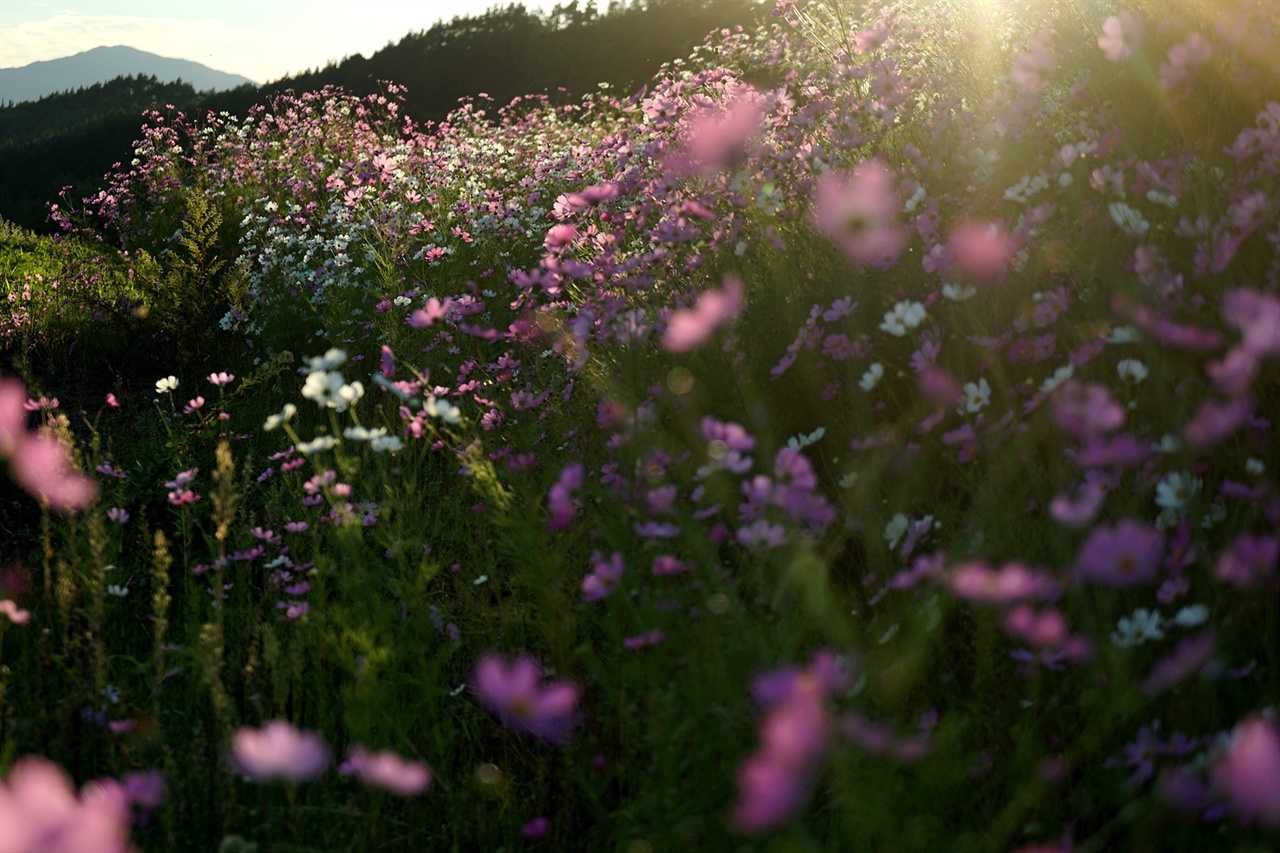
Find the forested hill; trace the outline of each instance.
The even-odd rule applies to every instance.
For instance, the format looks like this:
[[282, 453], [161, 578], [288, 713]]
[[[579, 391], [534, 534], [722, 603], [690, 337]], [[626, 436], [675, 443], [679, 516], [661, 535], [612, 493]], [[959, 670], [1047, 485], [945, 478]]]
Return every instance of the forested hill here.
[[405, 113], [417, 121], [441, 120], [463, 97], [486, 93], [501, 105], [522, 94], [565, 91], [571, 98], [597, 90], [601, 82], [623, 91], [639, 87], [665, 62], [687, 56], [713, 29], [754, 23], [762, 6], [757, 0], [611, 0], [604, 9], [583, 0], [572, 0], [540, 15], [515, 2], [475, 16], [460, 17], [408, 35], [367, 58], [360, 54], [256, 88], [249, 85], [221, 93], [197, 93], [189, 83], [159, 83], [155, 78], [129, 77], [0, 109], [0, 214], [25, 227], [45, 232], [47, 205], [68, 184], [74, 199], [92, 190], [114, 163], [127, 161], [141, 126], [141, 112], [156, 103], [189, 111], [224, 110], [241, 116], [254, 104], [287, 89], [302, 91], [336, 84], [360, 95], [375, 91], [380, 80], [390, 80], [408, 87]]

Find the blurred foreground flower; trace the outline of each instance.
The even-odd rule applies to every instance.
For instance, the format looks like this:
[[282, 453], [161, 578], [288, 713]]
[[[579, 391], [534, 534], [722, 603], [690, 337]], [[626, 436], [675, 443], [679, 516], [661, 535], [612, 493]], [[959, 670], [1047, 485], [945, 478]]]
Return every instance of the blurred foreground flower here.
[[293, 783], [306, 781], [320, 774], [328, 766], [331, 757], [330, 750], [317, 733], [297, 729], [287, 721], [275, 720], [260, 729], [244, 726], [233, 737], [227, 764], [234, 772], [241, 773], [259, 784], [277, 780]]
[[20, 759], [13, 765], [6, 781], [0, 781], [0, 853], [49, 853], [71, 851], [79, 853], [115, 853], [134, 849], [129, 842], [129, 800], [118, 785], [89, 785], [79, 797], [71, 781], [61, 768], [43, 758], [29, 756]]
[[671, 352], [687, 352], [693, 350], [709, 337], [717, 328], [740, 312], [743, 306], [743, 283], [738, 277], [730, 275], [725, 278], [723, 290], [704, 292], [692, 309], [684, 309], [673, 312], [669, 320], [663, 339], [663, 346]]
[[1216, 786], [1225, 794], [1233, 809], [1244, 823], [1256, 821], [1264, 827], [1274, 831], [1280, 830], [1280, 730], [1275, 721], [1254, 714], [1240, 723], [1233, 732], [1224, 753], [1211, 769], [1211, 775]]
[[893, 173], [877, 161], [864, 161], [851, 173], [827, 173], [820, 178], [815, 192], [813, 217], [818, 228], [830, 238], [851, 263], [883, 268], [892, 265], [897, 259], [905, 243], [904, 233], [894, 220], [900, 205], [893, 187]]
[[576, 705], [580, 695], [580, 687], [568, 681], [556, 681], [544, 686], [540, 684], [541, 667], [534, 657], [524, 655], [509, 664], [499, 654], [491, 653], [484, 656], [477, 665], [470, 684], [481, 703], [508, 728], [556, 744], [564, 743], [578, 720]]

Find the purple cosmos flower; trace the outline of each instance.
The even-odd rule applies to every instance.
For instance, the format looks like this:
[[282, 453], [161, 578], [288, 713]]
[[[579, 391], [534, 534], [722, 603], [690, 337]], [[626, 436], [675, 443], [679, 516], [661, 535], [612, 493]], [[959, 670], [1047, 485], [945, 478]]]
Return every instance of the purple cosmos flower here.
[[573, 493], [582, 486], [584, 473], [581, 463], [571, 463], [563, 469], [557, 481], [548, 492], [547, 504], [552, 516], [547, 523], [550, 530], [564, 529], [572, 522], [575, 512]]
[[540, 816], [532, 819], [525, 824], [521, 831], [522, 836], [531, 840], [538, 840], [544, 838], [549, 828], [549, 819], [544, 816]]
[[1113, 526], [1100, 526], [1094, 529], [1079, 550], [1075, 567], [1076, 577], [1113, 587], [1124, 587], [1153, 582], [1156, 578], [1164, 548], [1164, 539], [1160, 531], [1145, 526], [1131, 519], [1127, 519]]
[[585, 603], [602, 600], [612, 594], [616, 589], [625, 568], [622, 554], [615, 552], [609, 559], [605, 560], [598, 551], [592, 554], [593, 571], [584, 578], [581, 586]]
[[426, 790], [433, 783], [429, 768], [419, 762], [409, 761], [390, 751], [368, 752], [363, 746], [356, 744], [349, 748], [347, 759], [338, 769], [342, 775], [354, 775], [367, 784], [383, 789], [402, 797], [413, 796]]
[[242, 727], [233, 737], [230, 752], [226, 760], [229, 768], [248, 777], [258, 784], [277, 780], [293, 783], [306, 781], [320, 774], [330, 764], [331, 752], [317, 733], [298, 730], [289, 721], [275, 720], [268, 723], [262, 728]]
[[555, 744], [563, 744], [578, 721], [576, 707], [580, 694], [580, 687], [568, 681], [557, 681], [541, 685], [541, 667], [534, 657], [523, 655], [509, 663], [495, 652], [484, 656], [477, 665], [470, 684], [481, 703], [509, 729]]

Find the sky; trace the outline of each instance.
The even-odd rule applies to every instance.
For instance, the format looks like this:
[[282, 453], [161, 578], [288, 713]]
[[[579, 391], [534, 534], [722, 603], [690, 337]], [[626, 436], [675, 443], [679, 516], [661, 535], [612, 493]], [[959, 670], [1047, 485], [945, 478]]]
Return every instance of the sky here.
[[[426, 30], [442, 19], [479, 14], [496, 5], [506, 6], [510, 0], [0, 0], [0, 68], [20, 67], [33, 62], [61, 58], [101, 46], [125, 46], [167, 57], [194, 61], [218, 71], [240, 75], [262, 84], [359, 53], [367, 57], [412, 31]], [[526, 9], [543, 12], [555, 5], [555, 0], [521, 0]]]

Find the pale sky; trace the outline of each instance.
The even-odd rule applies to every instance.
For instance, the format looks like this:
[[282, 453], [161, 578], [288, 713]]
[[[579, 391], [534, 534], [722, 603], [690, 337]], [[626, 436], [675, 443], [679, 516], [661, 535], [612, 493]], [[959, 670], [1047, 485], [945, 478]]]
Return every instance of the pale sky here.
[[[358, 53], [368, 56], [412, 31], [427, 30], [440, 19], [479, 14], [494, 6], [507, 6], [510, 0], [0, 0], [0, 68], [19, 67], [34, 62], [66, 57], [99, 46], [125, 46], [167, 57], [194, 61], [218, 71], [241, 75], [261, 84]], [[545, 11], [554, 6], [557, 0], [523, 0], [522, 5], [531, 11]]]

